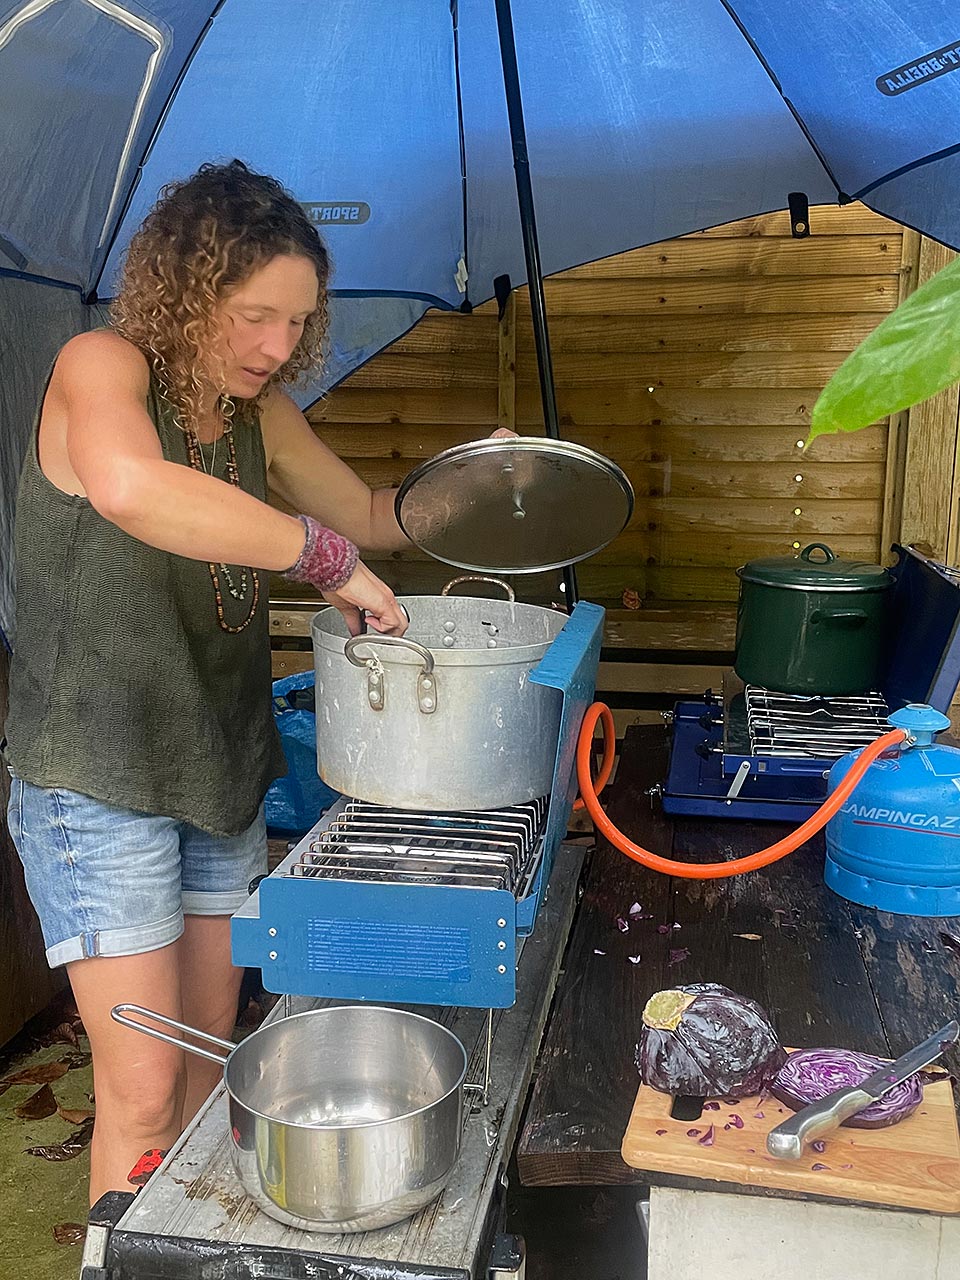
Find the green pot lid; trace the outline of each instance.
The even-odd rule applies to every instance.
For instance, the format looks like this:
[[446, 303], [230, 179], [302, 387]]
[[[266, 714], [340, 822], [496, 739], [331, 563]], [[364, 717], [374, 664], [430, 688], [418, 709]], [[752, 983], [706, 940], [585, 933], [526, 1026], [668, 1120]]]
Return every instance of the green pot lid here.
[[412, 542], [437, 560], [471, 571], [523, 574], [558, 568], [584, 559], [604, 547], [622, 531], [632, 515], [634, 495], [628, 478], [618, 466], [593, 450], [568, 442], [539, 437], [490, 438], [454, 447], [419, 465], [407, 476], [396, 495], [395, 508], [399, 525]]
[[806, 546], [797, 557], [770, 557], [751, 561], [736, 571], [742, 581], [771, 586], [805, 590], [869, 591], [885, 590], [892, 585], [893, 580], [887, 570], [877, 564], [839, 559], [826, 544], [816, 543]]

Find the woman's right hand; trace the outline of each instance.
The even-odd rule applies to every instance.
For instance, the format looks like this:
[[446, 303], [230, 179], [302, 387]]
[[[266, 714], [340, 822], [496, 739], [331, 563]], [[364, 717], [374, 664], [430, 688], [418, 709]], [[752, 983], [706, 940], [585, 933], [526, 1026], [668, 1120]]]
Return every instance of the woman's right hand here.
[[374, 630], [382, 634], [401, 636], [408, 626], [408, 619], [390, 588], [372, 573], [362, 562], [358, 562], [353, 573], [346, 583], [336, 591], [322, 591], [323, 598], [341, 612], [352, 637], [361, 634], [363, 630], [363, 619]]

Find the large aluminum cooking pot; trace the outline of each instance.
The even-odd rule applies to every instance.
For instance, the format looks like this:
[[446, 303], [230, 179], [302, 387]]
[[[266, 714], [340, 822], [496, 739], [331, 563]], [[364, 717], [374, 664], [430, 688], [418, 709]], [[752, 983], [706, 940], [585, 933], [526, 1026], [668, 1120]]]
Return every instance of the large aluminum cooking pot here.
[[[266, 1214], [299, 1229], [333, 1233], [357, 1232], [388, 1226], [418, 1212], [441, 1192], [458, 1157], [462, 1125], [463, 1086], [468, 1060], [462, 1044], [449, 1030], [428, 1019], [402, 1010], [373, 1006], [339, 1006], [306, 1012], [265, 1024], [236, 1046], [134, 1004], [121, 1004], [111, 1011], [115, 1021], [224, 1065], [235, 1170], [246, 1192]], [[225, 1057], [130, 1018], [130, 1014], [175, 1028], [226, 1051]]]
[[747, 683], [790, 694], [855, 695], [879, 688], [887, 651], [891, 575], [879, 565], [839, 559], [828, 546], [816, 542], [804, 548], [798, 557], [771, 557], [750, 562], [737, 570], [740, 580], [735, 659], [735, 672]]
[[325, 783], [350, 796], [386, 806], [451, 810], [496, 808], [524, 803], [550, 793], [556, 760], [562, 700], [560, 691], [531, 683], [528, 677], [568, 619], [553, 609], [515, 602], [511, 588], [502, 582], [508, 600], [449, 596], [451, 586], [478, 579], [473, 575], [448, 583], [441, 596], [401, 597], [411, 623], [402, 639], [369, 633], [351, 639], [341, 615], [334, 607], [321, 610], [312, 621], [315, 666], [318, 769]]

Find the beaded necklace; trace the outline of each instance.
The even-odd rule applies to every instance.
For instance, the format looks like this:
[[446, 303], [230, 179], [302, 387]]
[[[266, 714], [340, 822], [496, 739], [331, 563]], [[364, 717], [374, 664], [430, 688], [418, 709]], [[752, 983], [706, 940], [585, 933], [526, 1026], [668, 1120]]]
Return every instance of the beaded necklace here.
[[[224, 563], [207, 562], [214, 590], [217, 618], [220, 628], [231, 634], [238, 634], [247, 628], [255, 616], [259, 601], [260, 591], [259, 575], [254, 568], [241, 567], [239, 586], [235, 581], [228, 566]], [[231, 597], [242, 602], [246, 600], [251, 580], [253, 586], [252, 599], [247, 616], [237, 625], [228, 624], [225, 616], [221, 583], [221, 573]], [[224, 413], [222, 434], [227, 446], [226, 478], [228, 482], [239, 489], [240, 481], [233, 433], [231, 413]], [[208, 473], [204, 462], [199, 437], [191, 425], [186, 431], [186, 448], [189, 464], [196, 470], [212, 475], [215, 455]]]

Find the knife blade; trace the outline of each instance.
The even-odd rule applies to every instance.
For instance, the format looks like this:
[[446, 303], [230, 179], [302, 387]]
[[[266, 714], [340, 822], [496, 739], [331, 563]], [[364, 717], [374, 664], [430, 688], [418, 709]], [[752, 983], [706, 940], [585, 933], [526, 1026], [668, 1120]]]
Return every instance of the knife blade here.
[[857, 1086], [839, 1090], [805, 1107], [770, 1131], [766, 1139], [767, 1150], [772, 1156], [782, 1159], [800, 1159], [804, 1144], [833, 1129], [877, 1100], [894, 1087], [935, 1060], [960, 1037], [960, 1022], [954, 1020], [891, 1063], [885, 1064]]

